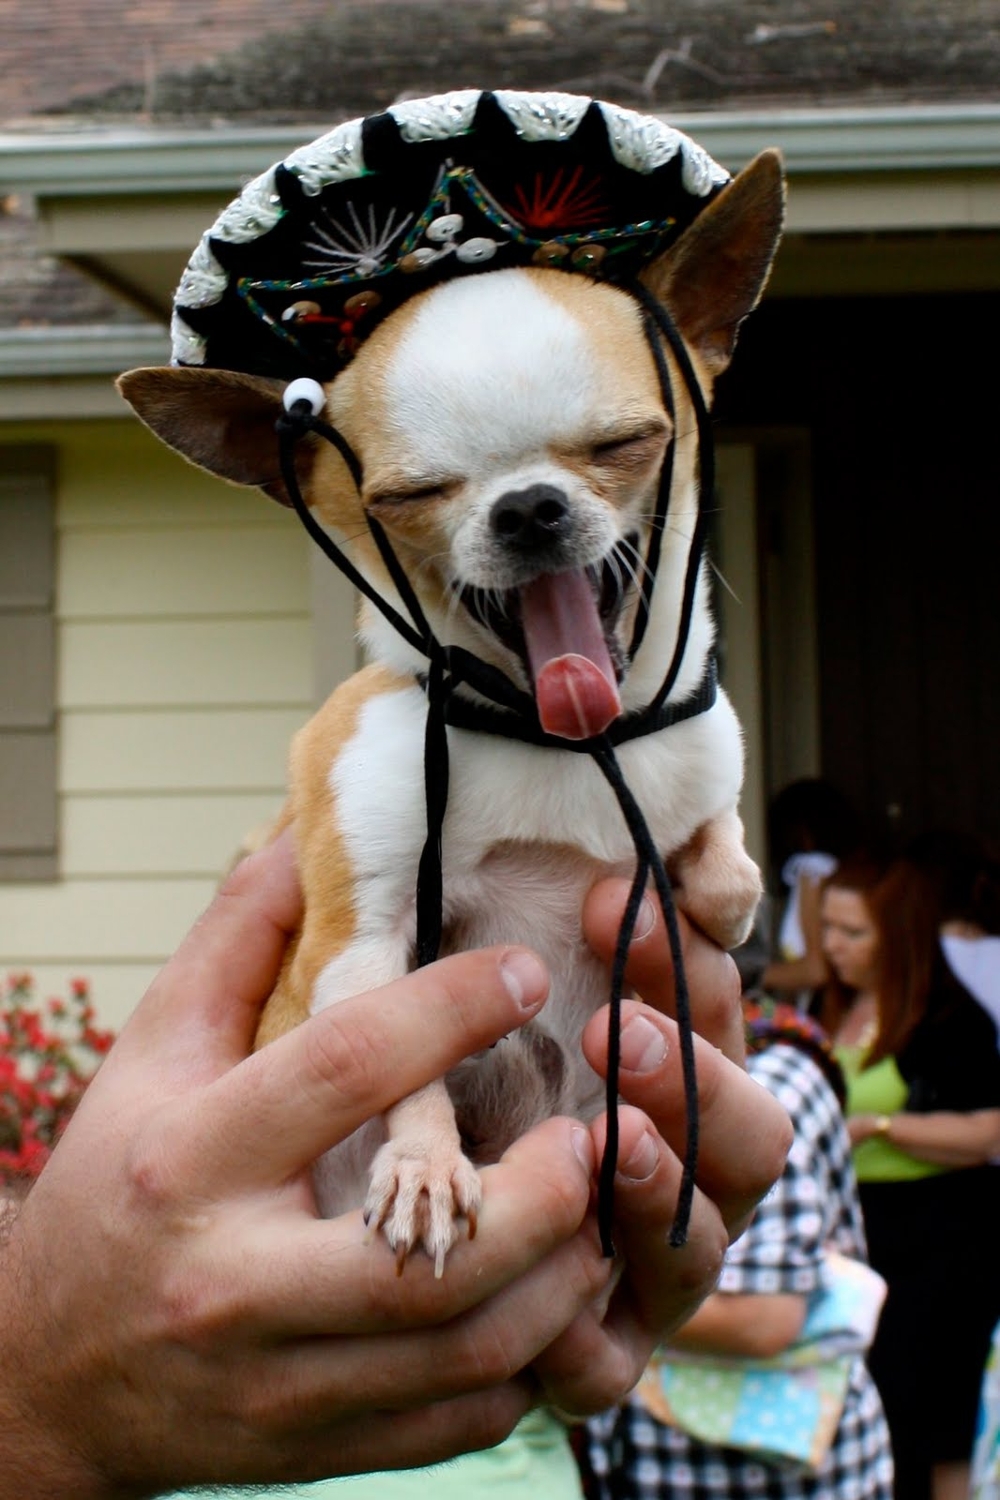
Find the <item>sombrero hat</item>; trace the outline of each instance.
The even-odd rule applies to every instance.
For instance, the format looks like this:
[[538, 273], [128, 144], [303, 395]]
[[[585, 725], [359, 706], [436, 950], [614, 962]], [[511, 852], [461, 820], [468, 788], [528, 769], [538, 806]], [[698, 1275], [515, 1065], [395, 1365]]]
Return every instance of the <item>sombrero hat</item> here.
[[177, 364], [214, 366], [288, 379], [303, 375], [329, 381], [373, 328], [411, 295], [447, 278], [515, 266], [540, 265], [623, 283], [679, 236], [730, 177], [696, 142], [661, 121], [612, 104], [567, 94], [464, 90], [393, 105], [383, 113], [341, 124], [250, 182], [202, 237], [178, 286], [172, 328], [172, 356]]

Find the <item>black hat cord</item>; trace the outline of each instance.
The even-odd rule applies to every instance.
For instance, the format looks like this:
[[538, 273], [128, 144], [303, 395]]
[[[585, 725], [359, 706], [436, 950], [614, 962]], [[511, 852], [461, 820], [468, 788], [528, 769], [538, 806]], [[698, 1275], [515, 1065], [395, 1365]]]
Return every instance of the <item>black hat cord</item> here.
[[[694, 408], [698, 430], [700, 474], [697, 513], [688, 553], [678, 633], [669, 669], [655, 697], [645, 709], [624, 715], [593, 740], [567, 741], [543, 731], [533, 699], [496, 668], [459, 647], [443, 647], [436, 639], [412, 587], [380, 523], [366, 511], [367, 525], [410, 620], [384, 599], [318, 523], [302, 496], [295, 465], [295, 443], [312, 432], [336, 447], [360, 491], [362, 472], [357, 456], [339, 431], [319, 418], [320, 402], [295, 381], [285, 390], [286, 409], [276, 423], [281, 471], [288, 495], [308, 534], [358, 591], [373, 604], [406, 642], [428, 659], [428, 672], [421, 677], [428, 703], [424, 750], [427, 832], [418, 867], [416, 898], [418, 967], [434, 961], [439, 954], [443, 922], [443, 829], [449, 786], [448, 725], [590, 755], [615, 794], [636, 850], [637, 865], [618, 936], [612, 965], [607, 1080], [607, 1137], [598, 1180], [598, 1217], [603, 1253], [614, 1254], [611, 1230], [618, 1143], [618, 1080], [620, 1065], [620, 1011], [626, 962], [646, 884], [651, 875], [667, 930], [675, 982], [675, 1007], [684, 1083], [686, 1136], [682, 1175], [669, 1243], [678, 1248], [686, 1242], [696, 1178], [699, 1118], [690, 1002], [675, 904], [665, 865], [639, 806], [628, 787], [614, 751], [616, 745], [693, 717], [711, 707], [717, 697], [714, 661], [710, 658], [701, 684], [690, 697], [675, 705], [666, 702], [678, 675], [688, 639], [702, 555], [706, 518], [705, 494], [711, 495], [715, 478], [710, 417], [686, 349], [668, 313], [638, 280], [627, 287], [644, 308], [644, 327], [656, 364], [665, 406], [672, 419], [674, 406], [668, 365], [658, 335], [670, 345]], [[672, 489], [674, 444], [664, 460], [629, 652], [631, 661], [643, 641]], [[484, 702], [461, 697], [454, 690], [465, 682]]]

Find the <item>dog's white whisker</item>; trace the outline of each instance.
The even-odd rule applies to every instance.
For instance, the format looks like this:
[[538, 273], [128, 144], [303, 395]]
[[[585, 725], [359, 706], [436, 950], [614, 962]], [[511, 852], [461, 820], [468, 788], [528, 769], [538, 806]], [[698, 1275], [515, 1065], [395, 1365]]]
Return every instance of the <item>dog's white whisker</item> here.
[[[616, 564], [623, 593], [625, 592], [623, 574], [627, 576], [639, 594], [645, 594], [647, 599], [652, 590], [653, 576], [643, 560], [635, 553], [639, 566], [629, 556], [624, 548], [616, 559]], [[648, 591], [643, 579], [643, 574], [648, 575]]]
[[502, 618], [510, 618], [509, 601], [509, 595], [498, 589], [492, 588], [487, 593], [487, 602]]
[[741, 598], [730, 584], [725, 576], [713, 559], [709, 558], [708, 560], [711, 570], [719, 582], [736, 603], [740, 604], [744, 603]]
[[447, 605], [445, 613], [445, 626], [450, 631], [454, 622], [460, 615], [463, 605], [461, 594], [461, 586], [457, 580], [450, 580], [447, 591]]
[[370, 534], [366, 527], [350, 534], [343, 534], [341, 538], [342, 544], [345, 548], [350, 547], [370, 536]]
[[415, 567], [415, 580], [424, 581], [433, 569], [447, 563], [447, 553], [439, 552], [427, 556], [421, 559]]

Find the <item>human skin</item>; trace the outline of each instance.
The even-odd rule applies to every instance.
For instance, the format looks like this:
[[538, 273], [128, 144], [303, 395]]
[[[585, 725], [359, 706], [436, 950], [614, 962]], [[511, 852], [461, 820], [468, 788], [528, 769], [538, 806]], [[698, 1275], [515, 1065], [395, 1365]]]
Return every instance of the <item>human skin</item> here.
[[713, 1293], [704, 1301], [684, 1327], [675, 1334], [671, 1341], [673, 1347], [692, 1352], [752, 1359], [772, 1358], [786, 1350], [800, 1336], [807, 1310], [807, 1297], [793, 1293], [765, 1294]]
[[831, 886], [823, 894], [821, 907], [822, 941], [824, 954], [834, 972], [843, 983], [861, 991], [870, 991], [875, 981], [878, 946], [878, 933], [866, 901], [860, 893]]
[[767, 993], [815, 989], [827, 979], [828, 972], [823, 950], [822, 934], [820, 882], [800, 875], [797, 882], [799, 922], [806, 950], [800, 958], [770, 962], [765, 968], [760, 983]]
[[994, 1160], [1000, 1152], [1000, 1109], [984, 1109], [967, 1112], [938, 1111], [925, 1113], [899, 1111], [888, 1117], [860, 1112], [849, 1117], [848, 1126], [853, 1146], [877, 1135], [888, 1138], [896, 1147], [917, 1159], [948, 1168], [959, 1168], [983, 1165]]
[[[632, 1000], [625, 1005], [614, 1263], [600, 1256], [592, 1187], [605, 1127], [555, 1118], [534, 1129], [483, 1175], [484, 1199], [476, 1239], [455, 1246], [441, 1280], [418, 1254], [398, 1277], [391, 1252], [366, 1234], [359, 1212], [326, 1222], [315, 1215], [308, 1164], [371, 1115], [535, 1015], [544, 1003], [548, 978], [536, 957], [513, 947], [459, 955], [327, 1010], [255, 1054], [251, 1039], [302, 907], [288, 836], [240, 866], [149, 991], [115, 1045], [0, 1250], [0, 1495], [25, 1500], [70, 1493], [78, 1500], [127, 1500], [202, 1483], [270, 1483], [428, 1463], [501, 1440], [530, 1407], [543, 1401], [581, 1415], [617, 1401], [636, 1380], [654, 1344], [713, 1287], [729, 1237], [781, 1169], [791, 1132], [782, 1110], [742, 1072], [738, 987], [730, 960], [689, 929], [684, 930], [699, 1041], [702, 1154], [690, 1236], [682, 1251], [667, 1246], [680, 1176], [683, 1118], [676, 1030], [670, 1018]], [[646, 933], [633, 944], [629, 981], [664, 1011], [673, 998], [663, 925], [648, 912]], [[591, 893], [584, 930], [599, 954], [610, 954], [626, 890], [617, 882]], [[589, 1061], [603, 1070], [607, 1020], [596, 1016], [583, 1039]]]

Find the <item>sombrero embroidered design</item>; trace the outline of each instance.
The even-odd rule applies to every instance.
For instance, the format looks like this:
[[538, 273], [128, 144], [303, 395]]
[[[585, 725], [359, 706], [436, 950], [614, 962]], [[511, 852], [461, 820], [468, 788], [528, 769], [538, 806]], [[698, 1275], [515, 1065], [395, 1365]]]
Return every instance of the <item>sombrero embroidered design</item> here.
[[228, 368], [285, 379], [306, 375], [325, 381], [335, 376], [379, 321], [415, 293], [455, 275], [535, 264], [623, 282], [681, 233], [730, 176], [690, 138], [656, 119], [617, 106], [567, 94], [464, 90], [394, 105], [383, 113], [340, 125], [250, 182], [202, 237], [178, 286], [172, 328], [174, 363]]

